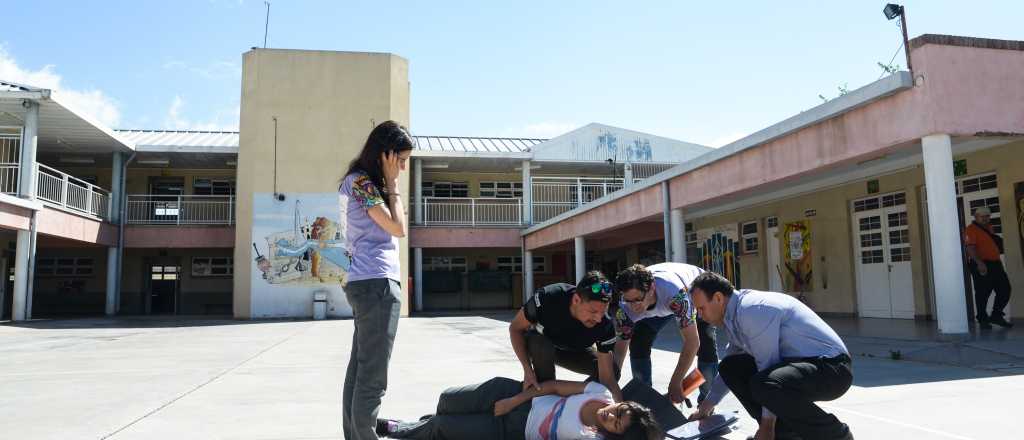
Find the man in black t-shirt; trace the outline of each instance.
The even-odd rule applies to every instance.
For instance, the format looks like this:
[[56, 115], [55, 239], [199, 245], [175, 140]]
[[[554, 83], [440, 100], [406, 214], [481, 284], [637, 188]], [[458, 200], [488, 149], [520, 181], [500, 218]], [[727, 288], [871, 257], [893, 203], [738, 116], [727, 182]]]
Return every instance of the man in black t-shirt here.
[[541, 382], [555, 379], [555, 364], [575, 372], [595, 378], [612, 392], [617, 401], [621, 401], [622, 397], [617, 381], [618, 376], [612, 351], [617, 340], [613, 322], [607, 316], [608, 305], [612, 300], [613, 287], [601, 272], [591, 271], [575, 286], [563, 283], [553, 284], [537, 290], [525, 303], [509, 326], [511, 344], [523, 368], [524, 374], [523, 388], [538, 387]]

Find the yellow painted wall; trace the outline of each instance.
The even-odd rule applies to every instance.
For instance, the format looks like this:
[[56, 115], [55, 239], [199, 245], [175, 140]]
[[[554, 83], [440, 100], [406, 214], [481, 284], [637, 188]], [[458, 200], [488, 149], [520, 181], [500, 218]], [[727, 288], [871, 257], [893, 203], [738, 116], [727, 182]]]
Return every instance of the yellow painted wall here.
[[[253, 200], [255, 194], [269, 195], [274, 192], [274, 128], [273, 117], [277, 117], [277, 191], [284, 193], [336, 193], [349, 163], [360, 151], [370, 131], [376, 123], [392, 119], [409, 126], [409, 90], [407, 61], [392, 54], [266, 49], [255, 49], [243, 54], [243, 68], [240, 131], [240, 145], [237, 168], [238, 220], [236, 231], [234, 294], [234, 315], [238, 318], [251, 318], [251, 263], [254, 259], [252, 246]], [[407, 239], [400, 241], [400, 262], [408, 261]], [[402, 264], [404, 297], [408, 298], [408, 268]], [[403, 187], [408, 188], [408, 173], [403, 173]], [[408, 302], [403, 300], [403, 313], [407, 312]], [[409, 192], [405, 190], [406, 207]]]

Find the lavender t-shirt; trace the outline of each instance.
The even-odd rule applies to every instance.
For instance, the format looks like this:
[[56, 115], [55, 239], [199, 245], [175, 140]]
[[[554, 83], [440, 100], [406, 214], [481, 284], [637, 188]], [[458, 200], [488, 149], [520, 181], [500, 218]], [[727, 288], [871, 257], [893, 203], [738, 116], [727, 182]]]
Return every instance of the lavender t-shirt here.
[[346, 280], [351, 281], [386, 278], [401, 282], [399, 264], [398, 239], [387, 232], [374, 222], [368, 213], [369, 209], [385, 203], [381, 192], [365, 172], [357, 171], [346, 176], [339, 191], [340, 206], [346, 222], [345, 230], [351, 261], [351, 266]]

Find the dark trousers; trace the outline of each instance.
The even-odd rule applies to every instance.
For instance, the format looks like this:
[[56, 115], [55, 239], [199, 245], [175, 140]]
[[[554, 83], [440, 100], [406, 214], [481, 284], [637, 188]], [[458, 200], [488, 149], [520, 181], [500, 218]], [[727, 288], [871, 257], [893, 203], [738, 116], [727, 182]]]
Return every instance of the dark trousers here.
[[811, 358], [786, 360], [759, 373], [753, 356], [743, 354], [725, 357], [719, 364], [719, 375], [754, 420], [761, 420], [762, 408], [767, 408], [776, 415], [776, 434], [778, 438], [798, 436], [806, 440], [817, 440], [842, 439], [848, 434], [849, 428], [833, 415], [825, 412], [813, 402], [834, 400], [846, 393], [852, 382], [852, 370], [850, 357], [844, 355], [836, 358]]
[[[633, 334], [630, 340], [630, 362], [633, 378], [641, 381], [649, 386], [653, 386], [651, 352], [658, 333], [669, 322], [674, 320], [673, 315], [662, 317], [646, 318], [637, 322], [633, 330]], [[709, 391], [711, 382], [717, 372], [718, 359], [714, 329], [702, 320], [697, 319], [697, 327], [700, 345], [697, 355], [697, 366], [706, 379], [705, 384], [701, 385], [697, 401], [702, 401]]]
[[[974, 286], [976, 315], [979, 322], [986, 322], [990, 319], [999, 319], [1004, 317], [1004, 310], [1010, 299], [1011, 287], [1005, 268], [1000, 260], [984, 262], [988, 272], [984, 276], [979, 273], [975, 264], [969, 264]], [[991, 314], [987, 312], [988, 299], [994, 290], [995, 297]]]
[[[565, 350], [557, 347], [545, 336], [534, 331], [526, 332], [527, 347], [534, 371], [539, 382], [555, 379], [555, 365], [561, 366], [574, 372], [588, 376], [588, 380], [595, 381], [599, 380], [597, 355], [593, 349], [577, 351]], [[619, 372], [616, 366], [615, 377], [619, 378]]]
[[523, 440], [525, 436], [525, 429], [532, 403], [527, 402], [515, 408], [512, 412], [500, 417], [494, 417], [494, 405], [497, 401], [514, 396], [522, 391], [522, 383], [511, 379], [498, 377], [480, 384], [451, 388], [441, 394], [435, 415], [417, 422], [400, 422], [389, 436], [393, 438], [403, 438], [423, 440]]
[[388, 367], [396, 334], [400, 312], [400, 302], [401, 288], [397, 281], [387, 279], [372, 279], [349, 282], [345, 287], [346, 297], [353, 310], [354, 322], [354, 331], [350, 357], [344, 383], [343, 396], [343, 433], [346, 440], [376, 440], [375, 428], [376, 420], [387, 385]]

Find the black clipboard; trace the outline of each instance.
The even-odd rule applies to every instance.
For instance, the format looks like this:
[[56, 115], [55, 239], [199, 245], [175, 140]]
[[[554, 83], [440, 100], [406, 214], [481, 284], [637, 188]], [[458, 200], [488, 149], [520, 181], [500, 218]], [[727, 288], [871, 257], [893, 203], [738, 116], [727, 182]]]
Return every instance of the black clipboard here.
[[714, 436], [725, 432], [739, 420], [735, 414], [715, 414], [699, 421], [690, 422], [676, 407], [669, 398], [643, 383], [633, 379], [622, 390], [624, 399], [637, 402], [651, 409], [654, 414], [654, 418], [666, 433], [666, 437], [675, 440], [695, 440]]

